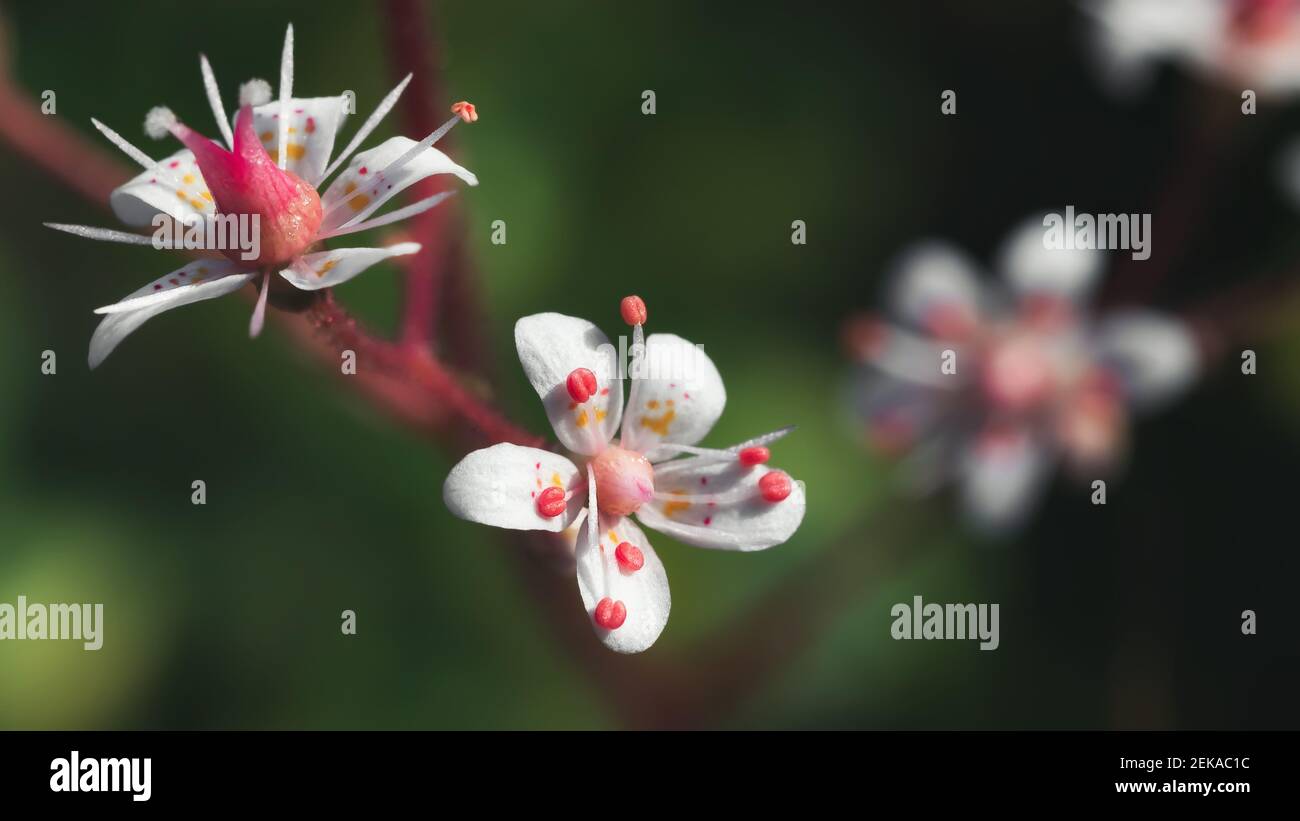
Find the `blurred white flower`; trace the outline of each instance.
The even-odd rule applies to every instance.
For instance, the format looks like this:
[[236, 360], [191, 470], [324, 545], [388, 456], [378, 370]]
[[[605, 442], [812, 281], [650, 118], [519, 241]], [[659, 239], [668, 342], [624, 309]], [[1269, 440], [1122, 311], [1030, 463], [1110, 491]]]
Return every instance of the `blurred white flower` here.
[[1082, 7], [1095, 18], [1094, 42], [1102, 71], [1113, 87], [1126, 93], [1140, 89], [1149, 81], [1154, 63], [1161, 60], [1180, 62], [1216, 82], [1238, 90], [1250, 89], [1261, 95], [1289, 94], [1300, 90], [1300, 3], [1295, 0], [1085, 0]]
[[[889, 300], [898, 325], [867, 317], [850, 323], [847, 343], [865, 367], [855, 393], [855, 406], [865, 419], [868, 439], [874, 447], [904, 459], [913, 489], [926, 492], [946, 482], [956, 482], [966, 511], [983, 530], [1005, 531], [1023, 523], [1058, 462], [1062, 461], [1082, 478], [1098, 478], [1118, 465], [1124, 453], [1130, 412], [1158, 407], [1186, 388], [1197, 374], [1199, 355], [1192, 334], [1181, 322], [1143, 310], [1123, 310], [1094, 321], [1084, 311], [1104, 259], [1102, 251], [1046, 249], [1042, 220], [1035, 217], [1011, 235], [999, 257], [1003, 284], [981, 283], [973, 262], [954, 248], [932, 240], [904, 252], [891, 276]], [[955, 358], [955, 372], [943, 372], [945, 358]]]

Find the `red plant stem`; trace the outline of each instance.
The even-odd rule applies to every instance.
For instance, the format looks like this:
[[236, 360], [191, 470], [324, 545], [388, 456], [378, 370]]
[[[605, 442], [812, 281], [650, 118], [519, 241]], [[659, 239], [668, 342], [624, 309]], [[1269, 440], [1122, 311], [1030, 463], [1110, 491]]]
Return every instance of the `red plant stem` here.
[[[406, 132], [423, 136], [434, 131], [447, 117], [438, 117], [438, 107], [446, 98], [439, 82], [437, 38], [429, 35], [430, 22], [418, 0], [389, 0], [387, 7], [388, 36], [394, 67], [399, 77], [409, 71], [414, 74], [398, 106]], [[446, 203], [413, 218], [408, 230], [423, 246], [419, 253], [405, 258], [406, 282], [401, 338], [407, 344], [428, 346], [434, 339], [438, 299], [444, 273], [449, 263], [448, 240], [455, 213], [455, 203]], [[415, 199], [422, 199], [438, 193], [443, 187], [438, 174], [426, 178], [411, 186]], [[440, 150], [448, 148], [449, 136], [443, 138]]]
[[55, 115], [42, 114], [37, 103], [4, 79], [0, 84], [0, 136], [10, 142], [16, 153], [32, 161], [89, 201], [106, 205], [111, 191], [131, 178], [133, 171], [111, 158], [81, 135], [60, 125]]

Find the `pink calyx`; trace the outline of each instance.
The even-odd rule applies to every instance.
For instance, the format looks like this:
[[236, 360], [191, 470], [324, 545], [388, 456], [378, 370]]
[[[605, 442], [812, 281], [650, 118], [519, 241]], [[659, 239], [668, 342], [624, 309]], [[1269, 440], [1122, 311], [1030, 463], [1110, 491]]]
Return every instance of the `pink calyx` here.
[[267, 153], [254, 129], [251, 105], [240, 107], [236, 120], [233, 151], [229, 151], [180, 122], [172, 121], [164, 127], [192, 151], [219, 212], [223, 214], [259, 215], [260, 253], [255, 260], [243, 260], [241, 248], [223, 251], [230, 258], [254, 267], [272, 267], [287, 264], [313, 244], [322, 219], [322, 209], [319, 195], [313, 186], [291, 172], [278, 167], [275, 160]]

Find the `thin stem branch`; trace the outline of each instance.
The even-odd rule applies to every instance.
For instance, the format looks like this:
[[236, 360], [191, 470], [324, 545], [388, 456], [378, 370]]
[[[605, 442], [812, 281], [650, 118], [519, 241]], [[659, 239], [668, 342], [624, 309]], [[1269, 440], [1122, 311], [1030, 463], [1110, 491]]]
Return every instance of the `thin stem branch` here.
[[[441, 124], [436, 108], [445, 98], [440, 82], [438, 38], [429, 34], [431, 23], [419, 0], [388, 0], [387, 7], [388, 38], [396, 74], [403, 77], [408, 70], [414, 75], [398, 106], [406, 132], [423, 136], [432, 132]], [[429, 346], [434, 339], [439, 297], [449, 260], [448, 241], [456, 203], [450, 202], [415, 217], [409, 230], [423, 246], [419, 253], [402, 260], [406, 273], [405, 298], [400, 337], [407, 344]], [[414, 199], [419, 200], [439, 193], [443, 186], [436, 175], [427, 177], [412, 186]], [[440, 148], [445, 150], [450, 139], [448, 134]]]

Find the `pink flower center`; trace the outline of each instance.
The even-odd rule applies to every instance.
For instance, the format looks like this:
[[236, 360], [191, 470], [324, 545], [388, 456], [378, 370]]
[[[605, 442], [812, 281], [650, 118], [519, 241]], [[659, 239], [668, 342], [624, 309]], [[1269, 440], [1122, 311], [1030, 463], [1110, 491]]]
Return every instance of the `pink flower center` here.
[[293, 173], [279, 168], [274, 159], [269, 156], [255, 132], [251, 107], [245, 105], [239, 111], [234, 132], [234, 149], [229, 151], [208, 138], [179, 123], [172, 127], [172, 133], [192, 151], [219, 211], [223, 214], [258, 215], [260, 224], [260, 255], [253, 261], [242, 261], [239, 248], [226, 251], [227, 256], [244, 264], [259, 267], [282, 266], [306, 250], [315, 240], [322, 218], [321, 200], [314, 187]]
[[602, 514], [625, 516], [633, 513], [654, 497], [654, 471], [649, 461], [639, 453], [616, 446], [606, 448], [590, 462], [597, 485], [597, 507]]
[[1232, 0], [1230, 14], [1230, 25], [1234, 34], [1242, 40], [1256, 42], [1276, 39], [1284, 35], [1290, 27], [1290, 22], [1296, 11], [1296, 0]]
[[1017, 336], [994, 343], [987, 353], [981, 376], [981, 385], [990, 402], [1002, 409], [1017, 411], [1028, 409], [1046, 400], [1055, 386], [1052, 363], [1032, 336]]

